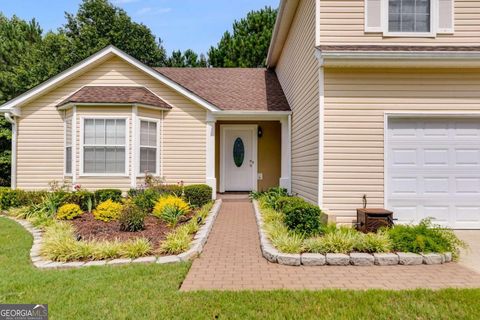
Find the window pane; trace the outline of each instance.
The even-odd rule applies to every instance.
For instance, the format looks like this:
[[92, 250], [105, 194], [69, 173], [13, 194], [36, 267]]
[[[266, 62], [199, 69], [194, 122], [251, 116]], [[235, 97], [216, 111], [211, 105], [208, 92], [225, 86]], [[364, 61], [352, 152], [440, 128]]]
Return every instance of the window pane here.
[[105, 152], [105, 148], [103, 147], [95, 147], [95, 172], [98, 173], [104, 173], [106, 172], [105, 159], [106, 157]]
[[70, 147], [66, 147], [65, 164], [65, 172], [69, 174], [72, 173], [72, 148]]
[[416, 31], [419, 32], [429, 32], [430, 28], [430, 16], [428, 15], [417, 15], [416, 24]]
[[66, 128], [65, 126], [66, 134], [66, 145], [68, 146], [72, 144], [72, 120], [71, 118], [66, 120]]
[[430, 1], [428, 0], [416, 0], [415, 9], [415, 13], [418, 14], [422, 14], [429, 15], [430, 13]]
[[124, 120], [116, 120], [116, 144], [119, 145], [125, 145], [126, 131], [126, 121]]
[[146, 121], [141, 121], [140, 130], [140, 144], [143, 145], [148, 145], [148, 140], [149, 136], [148, 135], [148, 131], [149, 123]]
[[113, 119], [107, 119], [105, 124], [106, 140], [106, 144], [109, 145], [115, 145], [116, 143], [116, 135], [115, 120]]
[[124, 173], [125, 171], [125, 148], [123, 147], [117, 147], [116, 150], [116, 163], [115, 167], [116, 173]]
[[389, 31], [392, 32], [400, 32], [401, 30], [400, 23], [400, 19], [401, 15], [399, 14], [390, 14], [389, 17]]
[[402, 15], [401, 22], [401, 31], [404, 32], [413, 32], [415, 31], [414, 24], [414, 15]]
[[114, 147], [108, 147], [110, 148], [106, 148], [105, 156], [106, 160], [105, 167], [105, 172], [109, 173], [113, 173], [116, 172], [116, 154], [115, 156], [116, 151]]
[[156, 148], [150, 148], [142, 147], [140, 150], [140, 173], [145, 173], [143, 172], [148, 171], [150, 173], [157, 173], [156, 170], [156, 155], [157, 151]]
[[94, 144], [95, 142], [95, 133], [94, 120], [92, 119], [86, 119], [84, 123], [84, 138], [85, 144]]
[[93, 147], [85, 147], [84, 150], [84, 172], [87, 173], [91, 173], [95, 172], [95, 148]]
[[97, 144], [101, 145], [105, 144], [105, 121], [102, 119], [95, 119], [95, 144]]
[[157, 142], [156, 141], [157, 127], [157, 123], [155, 122], [150, 122], [149, 125], [149, 144], [147, 145], [155, 147]]

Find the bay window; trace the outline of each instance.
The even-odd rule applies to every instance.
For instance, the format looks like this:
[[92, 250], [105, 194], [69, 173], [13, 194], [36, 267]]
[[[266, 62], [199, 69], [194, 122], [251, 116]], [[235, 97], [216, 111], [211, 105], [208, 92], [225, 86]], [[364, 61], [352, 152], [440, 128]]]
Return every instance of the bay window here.
[[139, 173], [141, 174], [147, 172], [153, 174], [159, 174], [158, 165], [159, 161], [158, 157], [159, 151], [159, 122], [154, 120], [140, 119], [139, 124], [140, 129], [139, 140]]
[[83, 122], [83, 144], [82, 148], [83, 156], [83, 174], [126, 174], [126, 166], [127, 153], [126, 146], [127, 134], [126, 119], [116, 119], [110, 118], [106, 119], [98, 118], [86, 118]]

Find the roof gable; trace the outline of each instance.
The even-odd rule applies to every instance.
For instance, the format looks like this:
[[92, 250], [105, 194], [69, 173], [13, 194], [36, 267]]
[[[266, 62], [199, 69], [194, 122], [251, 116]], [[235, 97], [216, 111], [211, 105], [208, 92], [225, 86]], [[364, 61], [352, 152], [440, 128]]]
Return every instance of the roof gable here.
[[108, 46], [84, 60], [22, 94], [0, 106], [0, 112], [11, 112], [17, 115], [21, 114], [20, 113], [19, 107], [38, 96], [60, 85], [76, 76], [89, 66], [101, 63], [106, 60], [116, 55], [123, 60], [153, 77], [172, 89], [178, 92], [208, 110], [213, 111], [219, 111], [219, 109], [214, 105], [168, 78], [122, 51], [113, 46]]

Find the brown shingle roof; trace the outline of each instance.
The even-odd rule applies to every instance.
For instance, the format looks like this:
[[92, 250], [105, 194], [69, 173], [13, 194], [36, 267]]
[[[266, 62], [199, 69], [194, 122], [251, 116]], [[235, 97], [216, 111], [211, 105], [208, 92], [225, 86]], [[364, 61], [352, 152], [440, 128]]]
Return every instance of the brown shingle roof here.
[[316, 47], [322, 51], [350, 51], [354, 52], [363, 51], [385, 51], [398, 52], [402, 51], [415, 52], [475, 52], [480, 52], [480, 46], [417, 46], [419, 45], [413, 46], [387, 45], [321, 45], [323, 46]]
[[145, 87], [121, 86], [85, 86], [60, 103], [57, 107], [70, 103], [121, 103], [132, 104], [136, 103], [151, 106], [168, 109], [172, 107]]
[[258, 111], [291, 111], [276, 75], [274, 71], [261, 68], [154, 68], [160, 73], [212, 104], [223, 110]]

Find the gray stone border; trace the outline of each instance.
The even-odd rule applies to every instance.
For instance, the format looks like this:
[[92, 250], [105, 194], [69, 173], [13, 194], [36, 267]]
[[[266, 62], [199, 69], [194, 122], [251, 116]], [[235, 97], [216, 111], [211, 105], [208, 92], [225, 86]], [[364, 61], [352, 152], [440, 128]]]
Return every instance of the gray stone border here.
[[5, 215], [5, 217], [10, 219], [22, 225], [33, 237], [33, 245], [30, 251], [30, 257], [34, 266], [41, 269], [54, 269], [73, 268], [93, 266], [117, 265], [121, 265], [139, 263], [156, 263], [161, 264], [172, 263], [191, 260], [199, 255], [202, 251], [221, 207], [222, 199], [216, 200], [205, 221], [193, 238], [189, 250], [178, 255], [160, 256], [147, 256], [134, 259], [124, 258], [109, 260], [75, 261], [65, 262], [61, 262], [46, 260], [40, 255], [40, 251], [42, 243], [42, 237], [43, 231], [35, 227], [27, 220], [16, 219]]
[[261, 250], [264, 258], [273, 263], [292, 266], [320, 266], [324, 265], [341, 266], [353, 265], [354, 266], [371, 266], [376, 265], [380, 266], [397, 265], [403, 265], [440, 264], [447, 263], [452, 261], [452, 253], [447, 253], [442, 254], [438, 253], [417, 254], [413, 253], [376, 253], [372, 254], [364, 253], [339, 254], [329, 253], [325, 255], [317, 253], [312, 253], [290, 254], [280, 252], [273, 246], [263, 228], [264, 222], [262, 218], [258, 201], [253, 200], [254, 211], [259, 233], [260, 243]]

